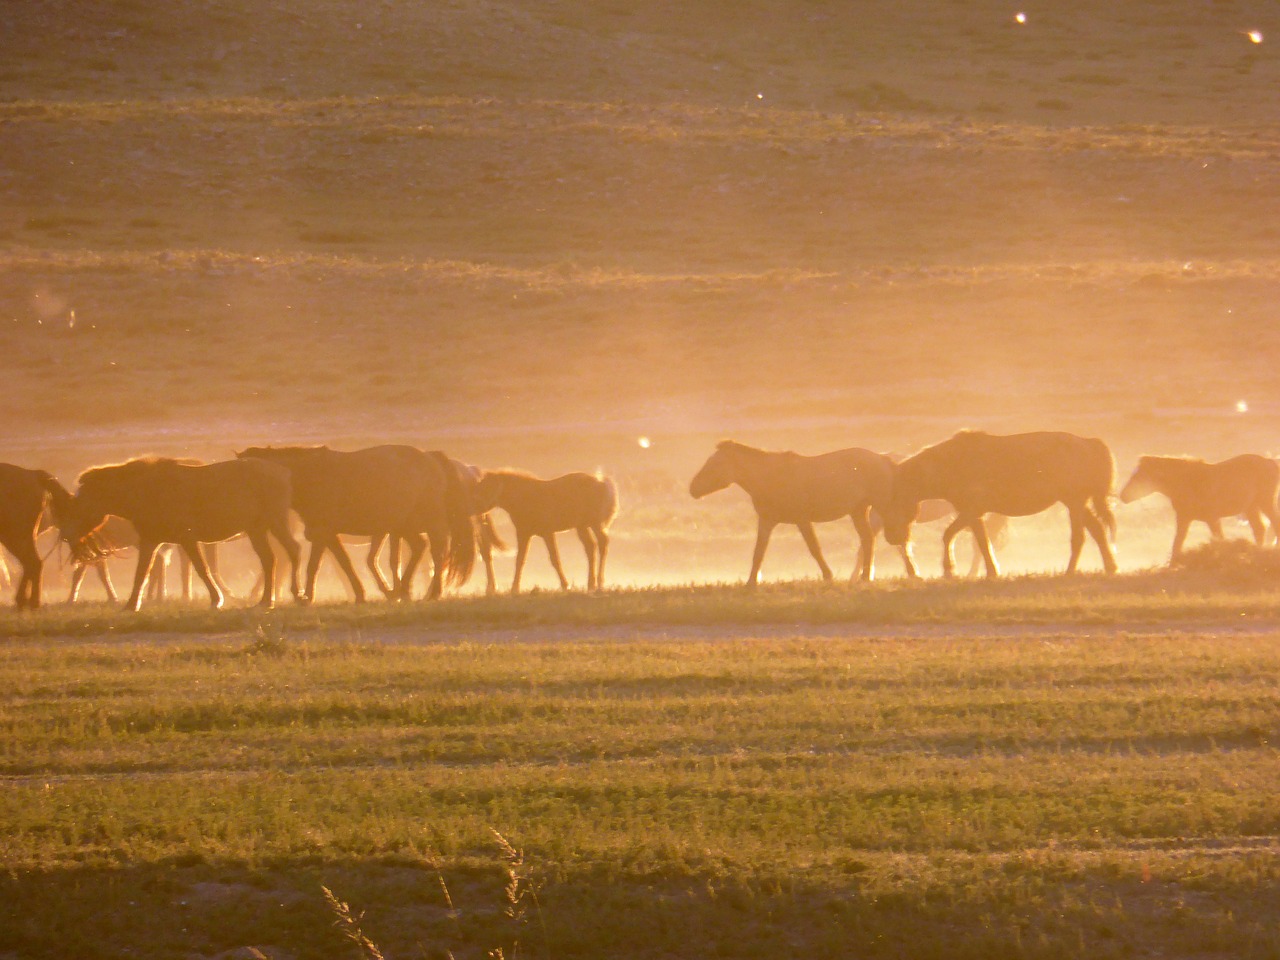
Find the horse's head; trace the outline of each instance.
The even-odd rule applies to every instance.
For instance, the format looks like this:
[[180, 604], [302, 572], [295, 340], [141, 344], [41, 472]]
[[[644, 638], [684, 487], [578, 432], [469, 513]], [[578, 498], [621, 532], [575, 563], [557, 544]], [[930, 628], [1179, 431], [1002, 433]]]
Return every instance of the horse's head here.
[[504, 495], [505, 485], [505, 477], [500, 473], [483, 471], [471, 489], [471, 496], [474, 514], [478, 515], [487, 513], [500, 505]]
[[737, 479], [734, 445], [732, 441], [720, 441], [716, 450], [691, 480], [689, 490], [692, 497], [698, 499], [730, 486]]
[[1141, 456], [1134, 472], [1119, 494], [1120, 500], [1125, 503], [1132, 502], [1157, 492], [1159, 488], [1157, 477], [1158, 471], [1158, 458], [1147, 456]]
[[893, 546], [904, 546], [909, 538], [911, 524], [916, 520], [920, 506], [919, 502], [895, 495], [880, 512], [883, 523], [883, 531], [886, 541]]
[[96, 534], [107, 520], [107, 511], [96, 503], [92, 482], [86, 492], [83, 482], [76, 495], [63, 498], [55, 496], [51, 502], [54, 523], [58, 528], [61, 539], [67, 543], [75, 559], [79, 562], [91, 562], [101, 559], [106, 554]]

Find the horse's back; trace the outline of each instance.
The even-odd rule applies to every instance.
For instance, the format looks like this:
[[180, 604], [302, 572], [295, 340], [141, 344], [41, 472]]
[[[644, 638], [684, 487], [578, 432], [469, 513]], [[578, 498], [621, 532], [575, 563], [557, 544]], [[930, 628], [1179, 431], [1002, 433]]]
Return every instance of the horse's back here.
[[444, 473], [428, 453], [407, 445], [381, 445], [354, 451], [340, 451], [318, 448], [290, 464], [293, 476], [293, 500], [295, 508], [308, 526], [342, 533], [368, 535], [414, 526], [414, 519], [428, 493], [444, 487]]
[[879, 507], [887, 503], [892, 491], [893, 463], [887, 456], [864, 448], [848, 448], [815, 455], [781, 454], [773, 461], [772, 476], [753, 497], [759, 510], [784, 523], [824, 522], [845, 517], [867, 506]]
[[953, 489], [941, 495], [966, 511], [996, 512], [1013, 516], [1037, 513], [1056, 502], [1074, 503], [1109, 496], [1114, 480], [1114, 457], [1104, 441], [1059, 431], [1042, 431], [1008, 435], [963, 431], [939, 445], [941, 472]]

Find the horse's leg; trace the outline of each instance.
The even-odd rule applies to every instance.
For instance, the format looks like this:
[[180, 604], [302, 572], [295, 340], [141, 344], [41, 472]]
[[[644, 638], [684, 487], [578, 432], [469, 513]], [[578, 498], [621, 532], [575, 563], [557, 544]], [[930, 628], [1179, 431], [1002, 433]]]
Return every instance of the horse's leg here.
[[575, 531], [584, 549], [588, 562], [588, 592], [597, 590], [596, 575], [596, 545], [591, 532], [588, 527], [578, 527]]
[[832, 572], [826, 563], [812, 523], [802, 522], [796, 525], [811, 555], [818, 564], [823, 580], [828, 581], [832, 579]]
[[1266, 536], [1266, 527], [1263, 521], [1261, 512], [1256, 505], [1250, 507], [1245, 513], [1245, 517], [1249, 525], [1256, 544], [1262, 546]]
[[755, 588], [758, 583], [758, 576], [771, 534], [777, 523], [758, 515], [758, 523], [756, 543], [754, 549], [751, 570], [746, 584], [747, 588]]
[[598, 559], [596, 577], [596, 590], [603, 591], [605, 563], [610, 542], [609, 533], [601, 526], [595, 526], [593, 530], [598, 550]]
[[[410, 601], [414, 577], [428, 548], [428, 540], [420, 532], [403, 537], [393, 534], [393, 548], [402, 541], [408, 543], [410, 548], [409, 558], [399, 578], [399, 582], [394, 594], [395, 599]], [[428, 591], [428, 599], [436, 599], [440, 597], [443, 587], [443, 578], [449, 546], [448, 531], [438, 531], [429, 537], [429, 544], [434, 566], [433, 575]]]
[[521, 577], [527, 556], [530, 538], [530, 534], [517, 529], [517, 548], [511, 594], [519, 594]]
[[915, 564], [911, 539], [907, 539], [899, 548], [899, 550], [907, 576], [911, 579], [921, 579]]
[[1114, 574], [1117, 570], [1117, 564], [1106, 529], [1102, 521], [1093, 510], [1086, 507], [1083, 517], [1084, 523], [1086, 528], [1098, 546], [1105, 573]]
[[1000, 572], [998, 564], [991, 548], [990, 541], [984, 518], [979, 516], [970, 523], [970, 528], [975, 544], [975, 550], [980, 553], [986, 566], [987, 576], [991, 578], [998, 577]]
[[550, 560], [559, 578], [562, 590], [569, 590], [569, 583], [563, 571], [556, 541], [556, 533], [553, 531], [543, 535], [544, 540]]
[[386, 598], [390, 599], [397, 590], [399, 578], [398, 567], [398, 537], [392, 537], [392, 579], [389, 584], [378, 565], [378, 556], [387, 537], [387, 533], [378, 533], [371, 539], [367, 556], [367, 565], [374, 578], [375, 582]]
[[858, 561], [851, 575], [851, 584], [861, 578], [864, 582], [871, 582], [874, 577], [874, 552], [877, 533], [870, 520], [870, 507], [852, 513], [853, 526], [859, 538]]
[[1170, 561], [1171, 564], [1176, 561], [1180, 557], [1188, 532], [1190, 519], [1179, 513], [1176, 517], [1175, 535], [1171, 552]]
[[232, 594], [220, 573], [219, 543], [213, 542], [204, 545], [205, 558], [212, 576], [225, 598], [234, 599]]
[[21, 575], [19, 581], [16, 602], [18, 609], [35, 609], [40, 607], [42, 571], [43, 564], [33, 539], [29, 546], [25, 541], [15, 555], [21, 568]]
[[1070, 524], [1070, 541], [1071, 551], [1066, 573], [1071, 575], [1076, 572], [1085, 537], [1084, 520], [1085, 505], [1083, 503], [1074, 507], [1068, 507]]
[[152, 565], [160, 545], [153, 541], [139, 541], [138, 548], [138, 555], [134, 581], [130, 596], [126, 602], [126, 609], [136, 612], [140, 609], [142, 594], [146, 588], [150, 577]]
[[489, 528], [484, 525], [489, 521], [487, 517], [481, 518], [480, 534], [477, 539], [486, 574], [486, 596], [493, 596], [496, 592], [496, 582], [492, 556], [493, 544], [492, 534]]
[[209, 595], [211, 604], [214, 609], [221, 609], [225, 601], [224, 595], [211, 574], [200, 543], [197, 541], [191, 540], [179, 544], [184, 554], [188, 557], [191, 567], [205, 585]]
[[320, 565], [329, 542], [328, 538], [317, 534], [315, 540], [308, 537], [310, 544], [306, 575], [305, 591], [303, 595], [308, 603], [315, 601], [315, 591]]
[[276, 557], [265, 528], [248, 533], [250, 544], [260, 561], [262, 569], [263, 593], [258, 605], [266, 610], [274, 607], [276, 596]]
[[1217, 540], [1224, 540], [1224, 534], [1220, 518], [1215, 518], [1206, 522], [1212, 537]]
[[95, 562], [95, 567], [102, 585], [110, 602], [118, 602], [118, 595], [111, 578], [107, 563], [104, 559]]
[[167, 590], [168, 570], [171, 558], [171, 550], [168, 545], [163, 544], [157, 547], [151, 570], [148, 575], [147, 588], [147, 600], [152, 601], [162, 601], [167, 599]]
[[284, 550], [291, 564], [291, 591], [295, 600], [299, 600], [301, 594], [299, 574], [300, 555], [301, 551], [297, 542], [288, 526], [287, 520], [276, 519], [269, 523], [269, 531]]
[[88, 565], [77, 563], [73, 568], [70, 583], [70, 588], [67, 603], [73, 603], [77, 601], [80, 589], [88, 571]]
[[348, 578], [355, 596], [355, 602], [360, 603], [364, 602], [366, 598], [364, 588], [345, 548], [336, 534], [329, 536], [327, 548], [333, 555], [344, 575]]
[[1277, 512], [1275, 504], [1271, 503], [1264, 503], [1261, 508], [1262, 513], [1270, 520], [1272, 539], [1275, 542], [1280, 543], [1280, 516]]
[[942, 559], [943, 577], [950, 578], [954, 576], [954, 566], [953, 541], [960, 530], [970, 525], [971, 521], [958, 515], [944, 531], [942, 538]]

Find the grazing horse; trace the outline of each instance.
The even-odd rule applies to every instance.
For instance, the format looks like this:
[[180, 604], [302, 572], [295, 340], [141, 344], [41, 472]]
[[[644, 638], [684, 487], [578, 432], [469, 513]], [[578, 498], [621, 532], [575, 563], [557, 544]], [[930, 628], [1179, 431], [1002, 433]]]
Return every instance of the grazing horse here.
[[[428, 599], [440, 597], [447, 573], [449, 585], [465, 583], [474, 565], [475, 542], [468, 494], [448, 457], [439, 451], [427, 452], [405, 445], [382, 445], [349, 452], [335, 451], [325, 446], [254, 447], [238, 452], [237, 457], [266, 459], [290, 469], [293, 480], [293, 507], [303, 521], [310, 545], [305, 596], [314, 599], [319, 566], [326, 550], [332, 553], [349, 582], [358, 603], [365, 599], [364, 588], [339, 537], [343, 534], [373, 537], [368, 564], [381, 590], [390, 599], [408, 599], [410, 584], [429, 542], [434, 568]], [[389, 583], [377, 567], [375, 550], [387, 536], [410, 543], [410, 555], [402, 577]]]
[[923, 499], [946, 499], [956, 509], [956, 517], [943, 533], [943, 574], [953, 576], [952, 542], [960, 529], [970, 529], [982, 554], [989, 578], [999, 575], [983, 517], [990, 512], [1019, 517], [1038, 513], [1061, 501], [1067, 508], [1071, 524], [1071, 552], [1067, 573], [1076, 571], [1086, 529], [1097, 543], [1105, 570], [1112, 574], [1117, 568], [1106, 534], [1114, 535], [1115, 521], [1108, 502], [1114, 482], [1115, 461], [1104, 441], [1060, 432], [1038, 432], [1004, 436], [965, 430], [902, 461], [895, 468], [892, 500], [883, 514], [886, 538], [890, 543], [905, 545]]
[[224, 602], [223, 592], [211, 574], [200, 546], [246, 534], [262, 564], [264, 587], [260, 606], [271, 607], [275, 599], [275, 558], [268, 535], [273, 536], [285, 548], [292, 565], [291, 587], [295, 598], [299, 597], [298, 570], [299, 548], [288, 528], [290, 481], [288, 471], [262, 460], [235, 460], [204, 464], [186, 463], [167, 458], [146, 457], [84, 471], [75, 497], [54, 495], [52, 510], [63, 535], [80, 557], [101, 556], [100, 548], [90, 547], [90, 539], [111, 514], [128, 520], [137, 531], [139, 543], [135, 580], [126, 607], [138, 611], [158, 547], [165, 542], [180, 545], [208, 590], [213, 607], [220, 608]]
[[576, 472], [546, 481], [519, 470], [482, 471], [473, 493], [476, 513], [484, 514], [498, 506], [507, 512], [516, 530], [517, 546], [512, 594], [518, 593], [530, 539], [535, 536], [541, 537], [546, 544], [549, 557], [563, 589], [568, 589], [569, 583], [563, 571], [556, 542], [556, 532], [574, 529], [584, 548], [588, 562], [588, 590], [603, 590], [604, 572], [609, 544], [608, 528], [618, 511], [617, 488], [611, 478]]
[[1192, 458], [1142, 456], [1133, 474], [1120, 493], [1121, 500], [1127, 503], [1157, 492], [1169, 498], [1175, 512], [1176, 526], [1171, 555], [1171, 563], [1180, 557], [1191, 521], [1205, 522], [1214, 538], [1222, 539], [1221, 518], [1240, 515], [1246, 517], [1258, 545], [1264, 544], [1266, 533], [1263, 515], [1270, 520], [1273, 537], [1280, 538], [1280, 516], [1277, 512], [1277, 491], [1280, 486], [1280, 468], [1275, 461], [1260, 455], [1245, 454], [1217, 463]]
[[48, 501], [58, 491], [61, 496], [69, 498], [70, 493], [45, 471], [28, 469], [7, 463], [0, 463], [0, 544], [14, 556], [21, 569], [14, 600], [18, 609], [36, 608], [40, 606], [43, 562], [36, 548], [36, 538], [40, 522]]
[[[812, 524], [850, 517], [860, 540], [859, 562], [851, 579], [872, 580], [875, 532], [869, 519], [872, 508], [882, 512], [890, 500], [894, 467], [889, 456], [856, 447], [814, 456], [758, 449], [732, 440], [723, 440], [691, 481], [690, 493], [696, 500], [736, 483], [749, 494], [758, 516], [757, 535], [747, 587], [755, 587], [771, 533], [778, 524], [795, 524], [826, 581], [832, 579], [832, 573], [824, 558]], [[902, 555], [909, 576], [918, 576], [908, 545], [903, 544]]]

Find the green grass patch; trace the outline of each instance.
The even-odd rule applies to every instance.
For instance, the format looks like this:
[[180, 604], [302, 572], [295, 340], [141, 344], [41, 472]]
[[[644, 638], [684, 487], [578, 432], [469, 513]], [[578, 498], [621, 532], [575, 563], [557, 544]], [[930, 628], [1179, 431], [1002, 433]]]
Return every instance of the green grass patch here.
[[[319, 890], [322, 883], [351, 903], [364, 932], [390, 955], [479, 956], [497, 946], [560, 957], [773, 956], [795, 952], [868, 956], [1129, 956], [1136, 950], [1273, 956], [1277, 874], [1275, 633], [1178, 630], [999, 633], [963, 626], [921, 636], [723, 629], [704, 636], [614, 638], [604, 632], [434, 640], [431, 633], [342, 639], [257, 633], [56, 643], [17, 640], [0, 649], [0, 864], [0, 931], [22, 956], [178, 956], [255, 948], [270, 956], [329, 957], [342, 947]], [[504, 914], [511, 862], [494, 844], [495, 827], [525, 852], [519, 872], [537, 891], [539, 911], [517, 923]]]

